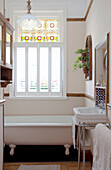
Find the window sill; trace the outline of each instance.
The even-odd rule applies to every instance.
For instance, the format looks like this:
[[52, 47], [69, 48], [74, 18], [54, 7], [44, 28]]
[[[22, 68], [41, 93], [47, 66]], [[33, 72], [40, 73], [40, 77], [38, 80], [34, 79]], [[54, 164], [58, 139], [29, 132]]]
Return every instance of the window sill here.
[[19, 96], [21, 97], [9, 97], [6, 99], [13, 100], [52, 100], [50, 101], [55, 100], [66, 100], [69, 98], [67, 96], [61, 97], [55, 97], [57, 96], [51, 97], [53, 96], [49, 97], [44, 96], [46, 97], [36, 97], [32, 96], [34, 97], [27, 96], [29, 97], [25, 97]]

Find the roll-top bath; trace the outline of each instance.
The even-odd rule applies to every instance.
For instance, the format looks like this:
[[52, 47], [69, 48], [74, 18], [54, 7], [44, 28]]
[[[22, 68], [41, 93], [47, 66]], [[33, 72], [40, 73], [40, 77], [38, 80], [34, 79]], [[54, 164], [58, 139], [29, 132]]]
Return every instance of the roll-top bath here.
[[65, 145], [66, 148], [73, 144], [72, 137], [72, 116], [5, 116], [5, 136], [4, 134], [5, 140], [5, 144], [10, 146], [12, 150], [13, 147], [17, 145]]

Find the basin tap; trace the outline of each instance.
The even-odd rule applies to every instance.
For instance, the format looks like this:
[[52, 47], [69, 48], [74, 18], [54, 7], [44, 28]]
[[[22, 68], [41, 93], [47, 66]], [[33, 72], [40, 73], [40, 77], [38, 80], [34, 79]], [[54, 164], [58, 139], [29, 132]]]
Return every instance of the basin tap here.
[[101, 100], [99, 105], [97, 106], [101, 109], [105, 109], [104, 105], [105, 103], [105, 101], [103, 100]]

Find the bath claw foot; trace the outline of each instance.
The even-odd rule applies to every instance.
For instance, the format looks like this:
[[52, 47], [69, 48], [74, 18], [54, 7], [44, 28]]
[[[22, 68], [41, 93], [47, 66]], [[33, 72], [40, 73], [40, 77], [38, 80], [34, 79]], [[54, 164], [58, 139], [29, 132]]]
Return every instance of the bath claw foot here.
[[67, 155], [69, 155], [70, 151], [69, 153], [69, 150], [71, 146], [72, 145], [66, 144], [64, 146], [66, 150], [65, 153]]
[[14, 150], [16, 146], [17, 145], [11, 144], [9, 146], [11, 150], [10, 149], [10, 154], [11, 156], [14, 155]]

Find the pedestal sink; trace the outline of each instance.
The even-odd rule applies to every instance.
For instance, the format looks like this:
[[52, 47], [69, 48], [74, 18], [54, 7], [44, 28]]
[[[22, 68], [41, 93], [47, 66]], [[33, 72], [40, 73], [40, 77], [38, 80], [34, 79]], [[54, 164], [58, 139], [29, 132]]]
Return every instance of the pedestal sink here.
[[103, 123], [107, 122], [107, 117], [105, 113], [103, 115], [103, 112], [96, 107], [75, 107], [77, 108], [73, 108], [74, 115], [77, 122], [92, 123]]

